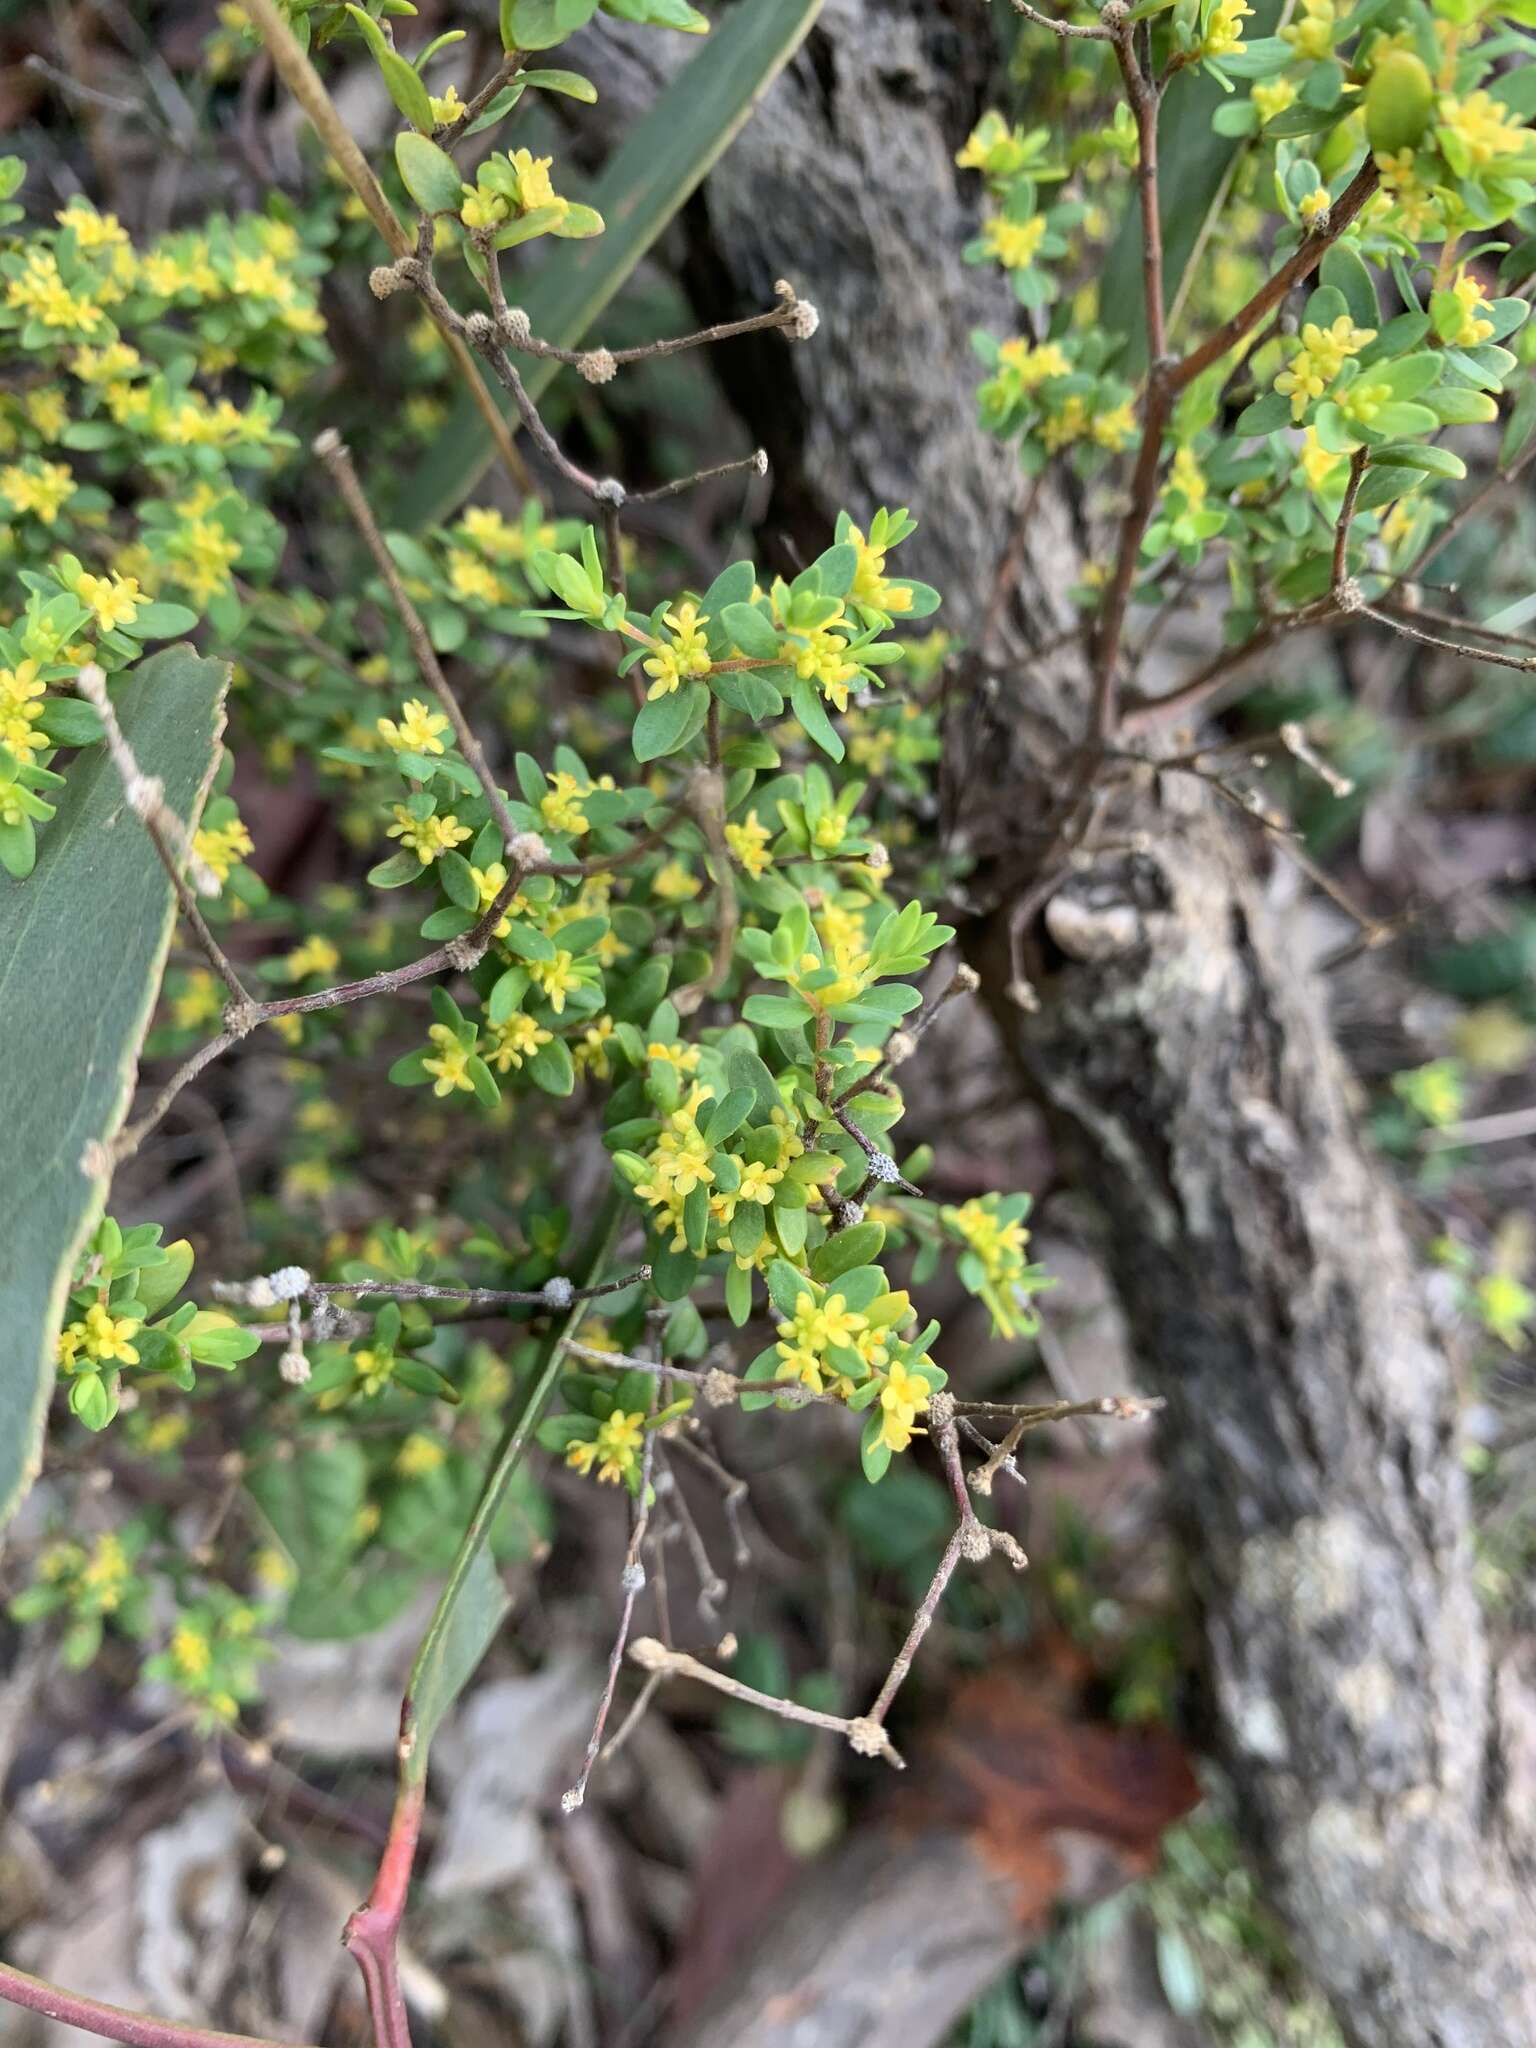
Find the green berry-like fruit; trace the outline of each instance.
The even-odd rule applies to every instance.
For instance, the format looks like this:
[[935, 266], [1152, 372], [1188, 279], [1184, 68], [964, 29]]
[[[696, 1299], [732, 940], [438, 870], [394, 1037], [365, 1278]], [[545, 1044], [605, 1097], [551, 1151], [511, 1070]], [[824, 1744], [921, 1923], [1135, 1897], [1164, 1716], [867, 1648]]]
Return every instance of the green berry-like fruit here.
[[1404, 50], [1391, 50], [1374, 67], [1364, 95], [1366, 133], [1373, 150], [1395, 154], [1405, 148], [1417, 148], [1429, 126], [1434, 112], [1435, 89], [1428, 69], [1419, 57]]

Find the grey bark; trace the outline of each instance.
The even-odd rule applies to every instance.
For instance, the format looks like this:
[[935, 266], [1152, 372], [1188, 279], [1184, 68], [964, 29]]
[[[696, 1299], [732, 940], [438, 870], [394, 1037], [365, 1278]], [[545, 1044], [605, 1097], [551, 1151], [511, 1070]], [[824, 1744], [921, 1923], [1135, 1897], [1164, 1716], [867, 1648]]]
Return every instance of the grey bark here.
[[[1033, 511], [1011, 619], [1014, 652], [968, 671], [970, 756], [987, 764], [958, 807], [974, 822], [981, 910], [967, 934], [1008, 1059], [1047, 1112], [1074, 1182], [1101, 1205], [1111, 1266], [1145, 1376], [1170, 1399], [1162, 1440], [1191, 1586], [1203, 1616], [1215, 1736], [1301, 1956], [1360, 2048], [1523, 2048], [1536, 2038], [1536, 1951], [1529, 1796], [1536, 1774], [1529, 1688], [1494, 1660], [1471, 1583], [1469, 1505], [1458, 1456], [1454, 1375], [1428, 1330], [1393, 1189], [1362, 1145], [1320, 990], [1298, 966], [1254, 876], [1254, 850], [1195, 783], [1161, 775], [1115, 798], [1113, 839], [1145, 844], [1070, 880], [1018, 935], [1040, 1007], [1031, 1015], [1010, 1000], [1010, 927], [1034, 881], [1032, 824], [1065, 763], [1053, 736], [1081, 728], [1079, 679], [1026, 658], [1057, 631], [1074, 568], [1074, 510], [1051, 490]], [[957, 262], [970, 223], [952, 154], [985, 101], [990, 36], [984, 15], [915, 0], [830, 0], [810, 44], [712, 178], [692, 218], [691, 276], [711, 316], [763, 302], [775, 276], [789, 276], [823, 314], [817, 342], [792, 351], [777, 341], [730, 381], [778, 466], [780, 515], [803, 526], [813, 550], [837, 509], [906, 502], [924, 522], [907, 555], [946, 594], [945, 624], [964, 637], [984, 618], [1021, 489], [1008, 461], [975, 425], [967, 333], [987, 301]]]

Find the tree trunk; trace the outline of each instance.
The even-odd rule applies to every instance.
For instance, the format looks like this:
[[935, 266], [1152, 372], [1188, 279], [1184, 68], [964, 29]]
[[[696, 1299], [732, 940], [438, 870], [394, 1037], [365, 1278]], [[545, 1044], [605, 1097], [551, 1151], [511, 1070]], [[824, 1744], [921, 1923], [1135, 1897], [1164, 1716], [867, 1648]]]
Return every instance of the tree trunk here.
[[[1198, 783], [1166, 774], [1120, 790], [1109, 816], [1116, 853], [1050, 890], [1030, 828], [1064, 770], [1061, 735], [1082, 731], [1082, 680], [1070, 665], [1029, 658], [1059, 633], [1078, 562], [1074, 509], [1053, 485], [1030, 508], [1003, 628], [968, 665], [962, 755], [980, 763], [957, 806], [978, 862], [968, 943], [1009, 1059], [1048, 1115], [1074, 1184], [1102, 1205], [1108, 1254], [1144, 1376], [1169, 1398], [1161, 1435], [1189, 1576], [1204, 1622], [1212, 1719], [1249, 1831], [1306, 1963], [1359, 2048], [1526, 2048], [1536, 2037], [1536, 1928], [1531, 1897], [1536, 1730], [1529, 1689], [1495, 1668], [1471, 1580], [1469, 1506], [1458, 1459], [1453, 1374], [1430, 1336], [1391, 1184], [1361, 1145], [1319, 987], [1300, 969], [1254, 880], [1254, 850]], [[688, 280], [712, 319], [767, 303], [774, 278], [786, 276], [821, 309], [816, 341], [719, 357], [721, 374], [776, 465], [776, 514], [815, 551], [837, 509], [908, 503], [923, 523], [906, 556], [946, 594], [942, 621], [961, 639], [981, 633], [1024, 492], [1012, 460], [975, 426], [970, 326], [1011, 327], [1011, 304], [958, 262], [972, 224], [952, 156], [985, 102], [992, 55], [985, 15], [924, 0], [829, 0], [817, 29], [692, 208]], [[601, 83], [637, 93], [639, 45]], [[1009, 993], [1021, 961], [1040, 1003], [1031, 1013]]]

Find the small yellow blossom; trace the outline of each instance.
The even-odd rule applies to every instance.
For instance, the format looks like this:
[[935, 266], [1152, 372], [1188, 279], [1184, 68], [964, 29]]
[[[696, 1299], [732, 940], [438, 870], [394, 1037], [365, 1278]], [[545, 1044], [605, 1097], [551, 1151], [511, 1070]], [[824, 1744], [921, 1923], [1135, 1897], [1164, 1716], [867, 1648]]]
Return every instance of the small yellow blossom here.
[[1244, 0], [1218, 0], [1208, 19], [1205, 35], [1200, 47], [1202, 56], [1216, 58], [1240, 52], [1245, 48], [1242, 23], [1254, 14], [1254, 9]]
[[637, 1471], [644, 1438], [645, 1417], [643, 1413], [616, 1410], [600, 1425], [595, 1441], [571, 1443], [566, 1452], [566, 1464], [584, 1475], [590, 1474], [595, 1464], [599, 1483], [618, 1484]]
[[429, 707], [423, 700], [411, 699], [404, 702], [399, 723], [382, 716], [376, 722], [376, 727], [390, 749], [396, 752], [408, 751], [426, 755], [442, 755], [446, 750], [441, 735], [449, 731], [449, 722], [445, 716]]
[[1285, 370], [1276, 375], [1273, 388], [1283, 395], [1289, 395], [1293, 420], [1300, 421], [1312, 400], [1322, 397], [1346, 360], [1355, 355], [1375, 338], [1376, 330], [1357, 328], [1348, 314], [1340, 314], [1326, 329], [1310, 321], [1301, 328], [1301, 344]]
[[430, 865], [442, 852], [450, 850], [472, 836], [469, 828], [461, 825], [454, 814], [435, 815], [423, 820], [415, 819], [405, 805], [397, 804], [392, 807], [394, 822], [387, 829], [387, 836], [401, 840], [403, 845], [415, 853], [422, 866]]
[[677, 903], [689, 900], [700, 893], [702, 884], [679, 860], [668, 861], [657, 873], [652, 882], [652, 892], [664, 902]]
[[1072, 365], [1058, 342], [1047, 342], [1033, 346], [1018, 337], [1002, 343], [999, 352], [999, 360], [1017, 380], [1023, 391], [1032, 391], [1049, 379], [1070, 374]]
[[531, 979], [542, 992], [556, 1015], [563, 1013], [567, 993], [580, 986], [581, 978], [575, 969], [571, 953], [559, 948], [551, 961], [530, 961], [528, 968]]
[[1487, 304], [1486, 295], [1477, 279], [1463, 269], [1450, 288], [1461, 309], [1460, 325], [1446, 338], [1454, 345], [1468, 347], [1483, 343], [1494, 331], [1494, 322], [1484, 317], [1482, 310]]
[[334, 943], [322, 935], [317, 934], [311, 936], [286, 956], [284, 966], [287, 977], [294, 982], [312, 974], [329, 976], [335, 973], [340, 963], [340, 954]]
[[76, 586], [76, 594], [93, 612], [99, 626], [106, 631], [131, 623], [146, 600], [136, 578], [116, 575], [100, 576], [83, 571]]
[[1003, 268], [1010, 270], [1027, 268], [1032, 262], [1047, 232], [1046, 216], [1037, 214], [1025, 221], [1017, 222], [998, 215], [991, 216], [983, 223], [982, 235], [988, 251]]
[[1136, 422], [1134, 410], [1129, 401], [1123, 401], [1118, 405], [1095, 414], [1090, 429], [1092, 439], [1099, 445], [1113, 451], [1120, 451], [1136, 437]]
[[468, 1071], [470, 1050], [463, 1045], [452, 1028], [444, 1024], [433, 1024], [427, 1036], [438, 1051], [422, 1061], [424, 1071], [434, 1076], [433, 1095], [444, 1097], [456, 1091], [473, 1091], [474, 1083]]
[[522, 1011], [517, 1011], [501, 1023], [488, 1027], [486, 1057], [488, 1063], [504, 1073], [511, 1068], [521, 1068], [525, 1059], [533, 1056], [541, 1046], [551, 1041], [553, 1034]]
[[194, 853], [221, 883], [227, 879], [235, 864], [254, 852], [254, 843], [243, 822], [237, 819], [220, 827], [199, 829], [194, 835], [193, 844]]
[[579, 784], [575, 776], [565, 771], [547, 771], [547, 778], [553, 787], [542, 799], [540, 807], [543, 824], [552, 831], [578, 836], [589, 830], [589, 821], [580, 807], [580, 800], [589, 791]]
[[407, 1436], [395, 1458], [395, 1471], [404, 1478], [418, 1478], [427, 1476], [441, 1468], [447, 1460], [447, 1448], [439, 1437], [418, 1431]]
[[1283, 76], [1271, 81], [1254, 83], [1250, 97], [1263, 125], [1294, 104], [1297, 98], [1298, 88], [1290, 78]]
[[725, 837], [733, 855], [748, 875], [755, 879], [761, 877], [773, 864], [773, 857], [767, 850], [772, 834], [760, 821], [755, 808], [750, 810], [742, 823], [725, 825]]

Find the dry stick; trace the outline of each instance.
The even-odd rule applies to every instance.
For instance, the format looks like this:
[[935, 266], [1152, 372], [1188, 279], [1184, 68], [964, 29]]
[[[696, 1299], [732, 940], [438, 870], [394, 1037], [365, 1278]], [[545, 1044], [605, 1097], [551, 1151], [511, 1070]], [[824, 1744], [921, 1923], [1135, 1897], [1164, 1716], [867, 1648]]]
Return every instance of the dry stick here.
[[640, 1553], [649, 1523], [653, 1495], [652, 1478], [657, 1434], [650, 1430], [645, 1435], [638, 1492], [634, 1502], [630, 1536], [621, 1577], [623, 1596], [620, 1619], [610, 1655], [605, 1683], [577, 1780], [561, 1797], [563, 1813], [572, 1814], [584, 1804], [588, 1782], [602, 1745], [602, 1738], [615, 1692], [637, 1599], [647, 1580]]
[[205, 894], [218, 894], [219, 881], [199, 858], [186, 827], [165, 802], [163, 785], [158, 778], [144, 775], [122, 730], [107, 690], [105, 674], [96, 663], [86, 663], [77, 674], [77, 685], [103, 722], [109, 755], [120, 777], [128, 805], [142, 823], [169, 878], [179, 906], [201, 950], [237, 1005], [249, 1004], [250, 996], [205, 920], [183, 869], [191, 868]]
[[[301, 48], [274, 0], [251, 0], [246, 11], [260, 33], [279, 75], [300, 105], [329, 154], [365, 208], [395, 259], [411, 255], [413, 244], [305, 52]], [[500, 410], [486, 386], [463, 336], [450, 327], [443, 327], [444, 338], [456, 366], [484, 420], [504, 465], [524, 494], [531, 490], [531, 481]]]
[[880, 1729], [931, 1625], [944, 1592], [962, 1558], [983, 1561], [996, 1547], [1004, 1550], [1017, 1570], [1028, 1562], [1015, 1540], [1005, 1532], [989, 1529], [978, 1521], [965, 1483], [958, 1442], [955, 1401], [941, 1393], [931, 1399], [928, 1411], [934, 1442], [940, 1453], [957, 1507], [957, 1523], [903, 1643], [865, 1720]]
[[583, 369], [595, 356], [605, 373], [609, 364], [617, 366], [664, 357], [767, 330], [780, 329], [797, 336], [815, 314], [782, 280], [779, 289], [780, 303], [771, 310], [676, 337], [660, 339], [620, 349], [609, 349], [596, 345], [586, 349], [572, 349], [538, 338], [529, 330], [520, 309], [504, 308], [509, 318], [498, 322], [502, 339], [518, 351]]
[[[979, 986], [979, 975], [967, 964], [961, 964], [939, 994], [923, 1007], [910, 1026], [900, 1027], [899, 1034], [915, 1043], [924, 1036], [948, 1002], [959, 995], [974, 993]], [[849, 1084], [829, 1105], [835, 1112], [885, 1074], [897, 1061], [889, 1050], [868, 1072]]]
[[1524, 1138], [1536, 1133], [1536, 1105], [1463, 1121], [1425, 1132], [1418, 1142], [1427, 1150], [1474, 1144], [1489, 1144]]
[[480, 785], [511, 852], [521, 835], [486, 760], [484, 752], [444, 674], [423, 621], [406, 589], [398, 568], [364, 494], [348, 450], [336, 430], [328, 427], [314, 440], [314, 452], [324, 462], [384, 582], [404, 628], [421, 676], [436, 696], [453, 729], [459, 747]]
[[1536, 668], [1536, 655], [1518, 656], [1508, 654], [1496, 647], [1478, 647], [1425, 632], [1406, 623], [1400, 616], [1365, 603], [1355, 606], [1361, 615], [1387, 627], [1394, 633], [1420, 644], [1459, 655], [1472, 661], [1528, 672]]
[[246, 1037], [257, 1025], [282, 1015], [312, 1012], [336, 1007], [377, 994], [392, 993], [416, 981], [478, 959], [526, 874], [515, 869], [472, 930], [405, 964], [362, 979], [303, 995], [232, 1005], [227, 1015], [228, 1028], [189, 1057], [156, 1096], [144, 1116], [121, 1132], [110, 1148], [110, 1161], [117, 1163], [132, 1155], [183, 1090], [216, 1059]]
[[827, 1713], [766, 1694], [652, 1638], [639, 1638], [629, 1646], [629, 1659], [641, 1669], [659, 1678], [679, 1676], [693, 1679], [735, 1700], [761, 1709], [777, 1717], [843, 1735], [858, 1754], [881, 1756], [896, 1769], [904, 1768], [904, 1761], [881, 1726], [864, 1717], [849, 1717]]
[[[307, 1278], [293, 1301], [350, 1296], [362, 1298], [381, 1297], [404, 1301], [445, 1300], [481, 1307], [504, 1306], [542, 1306], [562, 1310], [575, 1301], [593, 1300], [622, 1290], [650, 1277], [651, 1267], [644, 1264], [625, 1276], [587, 1287], [563, 1286], [552, 1295], [548, 1287], [529, 1291], [446, 1287], [414, 1281], [315, 1281]], [[213, 1290], [218, 1299], [264, 1307], [282, 1297], [274, 1295], [269, 1275], [247, 1282], [213, 1282]]]
[[677, 495], [700, 484], [750, 469], [760, 477], [768, 475], [769, 464], [766, 451], [760, 448], [749, 455], [709, 467], [647, 491], [630, 493], [626, 501], [630, 506], [657, 503]]
[[701, 1615], [711, 1626], [718, 1620], [717, 1607], [729, 1590], [728, 1582], [715, 1568], [696, 1520], [674, 1473], [668, 1465], [657, 1481], [658, 1497], [665, 1498], [688, 1549], [698, 1582], [697, 1606]]
[[1031, 22], [1064, 38], [1100, 40], [1113, 40], [1112, 32], [1107, 27], [1095, 25], [1080, 26], [1060, 21], [1039, 12], [1025, 0], [1012, 0], [1012, 4], [1018, 12]]
[[1220, 652], [1177, 686], [1157, 697], [1140, 700], [1128, 706], [1119, 723], [1120, 734], [1134, 737], [1152, 730], [1174, 712], [1190, 715], [1234, 679], [1248, 663], [1294, 632], [1325, 623], [1337, 615], [1337, 606], [1331, 596], [1315, 600], [1293, 612], [1270, 619], [1238, 647]]
[[1447, 612], [1421, 606], [1406, 607], [1400, 603], [1384, 603], [1381, 608], [1410, 623], [1422, 622], [1476, 635], [1499, 645], [1536, 651], [1536, 636], [1510, 632]]
[[722, 1506], [732, 1538], [733, 1560], [738, 1569], [751, 1563], [751, 1551], [742, 1522], [742, 1510], [751, 1495], [748, 1483], [732, 1472], [707, 1449], [684, 1431], [669, 1440], [669, 1449], [679, 1449], [708, 1474], [722, 1492]]

